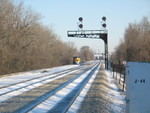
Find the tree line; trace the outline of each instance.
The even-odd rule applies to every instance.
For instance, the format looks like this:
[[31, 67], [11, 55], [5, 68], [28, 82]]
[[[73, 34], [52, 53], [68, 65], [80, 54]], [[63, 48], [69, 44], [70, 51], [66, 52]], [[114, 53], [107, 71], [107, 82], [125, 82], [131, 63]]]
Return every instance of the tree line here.
[[15, 72], [32, 70], [51, 67], [56, 66], [68, 64], [72, 63], [72, 60], [73, 56], [80, 54], [79, 53], [72, 42], [65, 43], [61, 41], [51, 28], [48, 27], [43, 25], [40, 21], [41, 17], [41, 15], [34, 11], [30, 8], [25, 7], [22, 1], [20, 3], [16, 0], [0, 0], [0, 74], [3, 74]]
[[143, 17], [143, 18], [139, 23], [135, 22], [136, 23], [130, 23], [126, 29], [124, 34], [124, 38], [120, 41], [120, 44], [116, 47], [115, 51], [111, 56], [111, 60], [114, 61], [127, 61], [144, 62], [150, 62], [150, 22], [148, 18], [149, 17]]

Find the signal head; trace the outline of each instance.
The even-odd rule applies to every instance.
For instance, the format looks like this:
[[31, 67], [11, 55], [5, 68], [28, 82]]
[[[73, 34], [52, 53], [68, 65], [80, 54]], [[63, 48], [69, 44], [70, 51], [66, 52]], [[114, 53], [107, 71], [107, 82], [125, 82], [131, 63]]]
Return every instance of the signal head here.
[[79, 28], [83, 28], [83, 25], [81, 24], [79, 24]]
[[82, 17], [81, 17], [79, 17], [79, 21], [81, 21], [82, 23], [83, 19]]
[[101, 25], [105, 28], [106, 28], [106, 24], [104, 23]]
[[102, 17], [102, 20], [105, 21], [106, 21], [106, 17]]

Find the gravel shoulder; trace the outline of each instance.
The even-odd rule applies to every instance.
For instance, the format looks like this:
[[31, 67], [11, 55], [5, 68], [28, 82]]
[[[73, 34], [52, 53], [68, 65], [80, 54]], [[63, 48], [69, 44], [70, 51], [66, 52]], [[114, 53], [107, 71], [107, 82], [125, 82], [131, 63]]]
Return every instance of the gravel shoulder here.
[[[91, 86], [91, 87], [84, 100], [81, 105], [80, 110], [79, 108], [78, 113], [125, 113], [125, 101], [123, 100], [125, 96], [125, 94], [118, 88], [117, 90], [113, 88], [110, 84], [103, 65], [102, 64], [98, 74], [93, 83]], [[115, 84], [115, 83], [116, 82], [112, 83]]]

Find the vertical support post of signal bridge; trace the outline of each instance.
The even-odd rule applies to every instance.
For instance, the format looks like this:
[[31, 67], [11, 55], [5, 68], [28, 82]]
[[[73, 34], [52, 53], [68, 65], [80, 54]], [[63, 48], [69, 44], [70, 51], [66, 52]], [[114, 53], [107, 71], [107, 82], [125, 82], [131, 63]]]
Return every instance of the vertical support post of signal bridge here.
[[100, 35], [100, 38], [103, 39], [105, 45], [104, 49], [105, 47], [105, 69], [108, 69], [108, 38], [107, 37], [108, 33], [107, 32], [105, 33]]
[[106, 29], [106, 17], [102, 17], [103, 23], [102, 25], [106, 32], [103, 34], [101, 34], [101, 40], [102, 38], [105, 44], [105, 69], [109, 70], [108, 69], [108, 40], [107, 35], [108, 33]]
[[108, 69], [108, 45], [109, 44], [105, 43], [105, 69]]

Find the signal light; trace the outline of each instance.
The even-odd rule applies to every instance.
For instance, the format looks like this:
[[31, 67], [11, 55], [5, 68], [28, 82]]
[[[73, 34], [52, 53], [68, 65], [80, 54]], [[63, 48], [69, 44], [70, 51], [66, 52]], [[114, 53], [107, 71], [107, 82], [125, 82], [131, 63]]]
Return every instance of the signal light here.
[[81, 17], [79, 17], [79, 21], [81, 21], [82, 23], [83, 19], [82, 17]]
[[104, 26], [102, 27], [106, 28], [106, 24], [105, 23], [101, 25]]
[[106, 17], [102, 17], [103, 22], [102, 23], [102, 27], [105, 28], [106, 28]]
[[81, 17], [79, 17], [78, 27], [81, 29], [83, 28], [83, 23], [82, 25], [83, 18]]
[[102, 17], [102, 20], [105, 21], [106, 21], [106, 17]]
[[83, 25], [81, 24], [79, 24], [79, 28], [83, 28]]

